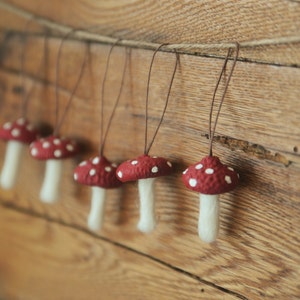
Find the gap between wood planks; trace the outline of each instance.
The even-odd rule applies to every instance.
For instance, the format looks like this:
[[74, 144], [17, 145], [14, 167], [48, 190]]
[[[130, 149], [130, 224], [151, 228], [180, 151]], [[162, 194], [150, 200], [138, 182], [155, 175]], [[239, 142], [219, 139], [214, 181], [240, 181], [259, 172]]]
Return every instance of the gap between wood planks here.
[[[300, 163], [298, 152], [298, 148], [296, 145], [294, 148], [294, 153], [290, 153], [286, 152], [289, 156], [283, 154], [279, 152], [275, 149], [268, 149], [261, 145], [252, 143], [245, 140], [237, 139], [227, 136], [221, 136], [217, 135], [213, 137], [213, 142], [221, 145], [229, 149], [234, 152], [237, 151], [241, 151], [250, 156], [255, 157], [261, 160], [273, 162], [277, 163], [285, 167], [290, 167], [292, 164], [297, 167], [300, 167]], [[134, 114], [131, 116], [144, 119], [144, 114]], [[159, 118], [149, 116], [149, 120], [159, 121]], [[208, 134], [202, 134], [201, 136], [204, 138], [209, 139]]]
[[[122, 47], [127, 47], [135, 49], [153, 50], [156, 48], [153, 46], [158, 46], [161, 44], [148, 43], [146, 42], [143, 44], [137, 41], [120, 40], [117, 46]], [[277, 67], [281, 67], [300, 68], [300, 65], [296, 64], [288, 64], [262, 61], [258, 60], [254, 60], [249, 58], [243, 57], [239, 57], [236, 61], [242, 62], [253, 63], [261, 65], [268, 65]], [[0, 33], [5, 36], [3, 39], [9, 40], [9, 37], [15, 35], [21, 36], [42, 37], [45, 35], [40, 32], [24, 32], [16, 30], [9, 30], [5, 28], [0, 28]], [[69, 41], [80, 41], [84, 43], [92, 43], [101, 45], [110, 45], [114, 43], [109, 41], [103, 41], [92, 37], [97, 35], [90, 33], [91, 37], [87, 38], [83, 38], [79, 35], [74, 34], [70, 34], [68, 38]], [[223, 55], [212, 54], [202, 53], [199, 51], [191, 51], [193, 50], [186, 51], [175, 48], [178, 53], [182, 55], [187, 55], [224, 60], [225, 54]], [[63, 38], [63, 35], [56, 34], [49, 29], [48, 38], [57, 38], [59, 39]], [[174, 52], [174, 48], [168, 48], [165, 46], [159, 49], [160, 52]], [[212, 45], [205, 50], [211, 49], [215, 49]], [[228, 44], [228, 48], [229, 46], [232, 44]], [[229, 60], [233, 60], [230, 57]], [[107, 38], [111, 39], [110, 37]], [[1, 43], [0, 46], [1, 49]], [[234, 47], [234, 45], [231, 46]]]
[[151, 260], [162, 265], [163, 266], [180, 273], [206, 285], [231, 295], [239, 299], [248, 300], [248, 298], [236, 292], [230, 290], [221, 286], [217, 285], [198, 276], [170, 264], [166, 262], [130, 247], [117, 242], [103, 236], [101, 236], [90, 231], [83, 227], [76, 225], [67, 223], [60, 219], [54, 218], [44, 215], [32, 210], [20, 207], [13, 203], [0, 199], [0, 204], [3, 208], [12, 210], [17, 212], [28, 215], [32, 217], [42, 219], [52, 223], [55, 223], [68, 228], [79, 231], [93, 237], [94, 238], [131, 252]]
[[[25, 19], [26, 20], [33, 21], [46, 29], [59, 32], [63, 34], [68, 34], [73, 31], [71, 36], [75, 36], [80, 40], [84, 40], [87, 42], [96, 42], [106, 44], [113, 44], [118, 42], [119, 45], [142, 49], [149, 49], [156, 50], [161, 44], [153, 42], [123, 39], [107, 36], [92, 32], [90, 31], [99, 28], [99, 25], [96, 25], [85, 27], [74, 28], [45, 18], [31, 13], [12, 4], [6, 3], [0, 0], [0, 8]], [[239, 42], [240, 41], [219, 42], [211, 43], [196, 43], [190, 44], [182, 43], [176, 44], [166, 43], [159, 51], [172, 52], [176, 49], [178, 53], [199, 56], [218, 58], [224, 58], [224, 56], [220, 56], [207, 54], [201, 54], [200, 50], [207, 50], [212, 49], [219, 50], [231, 48], [235, 48], [238, 42], [241, 49], [242, 48], [248, 49], [266, 46], [271, 46], [287, 44], [295, 44], [300, 43], [300, 35], [288, 36], [245, 41]], [[294, 65], [270, 63], [251, 60], [252, 59], [240, 59], [238, 60], [279, 66], [300, 67], [299, 65]]]
[[[223, 146], [233, 151], [241, 151], [250, 156], [255, 157], [261, 160], [277, 163], [285, 167], [290, 167], [292, 164], [297, 167], [300, 167], [300, 161], [298, 158], [298, 150], [296, 146], [294, 148], [294, 153], [287, 153], [291, 155], [285, 155], [273, 149], [268, 149], [258, 144], [254, 144], [247, 141], [243, 140], [236, 139], [228, 136], [214, 136], [214, 142]], [[43, 85], [51, 86], [55, 85], [51, 81], [34, 76], [36, 75], [25, 74], [26, 78]], [[3, 67], [2, 66], [2, 70], [9, 73], [17, 74], [18, 72], [14, 69]], [[62, 91], [66, 93], [71, 93], [68, 89], [58, 86], [59, 91]], [[144, 118], [144, 115], [140, 114], [134, 114], [131, 116], [139, 118]], [[203, 133], [202, 137], [208, 139], [208, 135]], [[157, 118], [153, 117], [149, 117], [150, 120], [158, 120]], [[16, 89], [20, 94], [23, 90], [19, 90], [17, 85]], [[0, 52], [0, 63], [1, 61], [1, 50]], [[79, 97], [75, 95], [74, 98]]]
[[[242, 151], [248, 155], [250, 155], [260, 159], [270, 161], [281, 164], [286, 167], [288, 167], [294, 162], [290, 160], [287, 157], [282, 154], [277, 152], [273, 152], [258, 144], [254, 144], [244, 140], [240, 140], [225, 136], [214, 136], [213, 141], [222, 145], [228, 148], [232, 151]], [[294, 150], [295, 148], [294, 153], [297, 148], [297, 147], [295, 145]], [[205, 136], [208, 138], [208, 135]]]

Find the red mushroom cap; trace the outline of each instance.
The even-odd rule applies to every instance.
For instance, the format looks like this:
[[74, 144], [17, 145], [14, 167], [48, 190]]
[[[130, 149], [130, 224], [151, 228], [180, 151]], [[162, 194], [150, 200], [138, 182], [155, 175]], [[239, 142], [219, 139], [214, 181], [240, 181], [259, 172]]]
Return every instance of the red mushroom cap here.
[[35, 140], [36, 140], [38, 133], [36, 129], [34, 127], [29, 121], [24, 118], [20, 118], [13, 122], [8, 122], [4, 124], [0, 130], [0, 139], [7, 140], [13, 140], [18, 141], [25, 144], [29, 144]]
[[232, 168], [222, 164], [217, 156], [206, 156], [199, 162], [189, 167], [183, 172], [182, 179], [187, 188], [200, 193], [210, 195], [215, 195], [225, 193], [230, 191], [234, 189], [237, 185], [239, 180], [239, 176], [237, 172]]
[[62, 159], [71, 157], [77, 154], [79, 150], [77, 143], [66, 138], [59, 138], [61, 137], [51, 135], [45, 138], [41, 138], [30, 144], [30, 154], [36, 159], [42, 160], [53, 159]]
[[145, 155], [141, 155], [135, 159], [126, 161], [121, 164], [117, 169], [117, 176], [122, 182], [133, 181], [141, 179], [158, 177], [168, 175], [172, 173], [173, 169], [171, 162], [161, 157]]
[[117, 165], [107, 160], [104, 156], [100, 157], [101, 156], [98, 156], [82, 162], [75, 168], [74, 173], [74, 180], [82, 184], [92, 186], [96, 186], [107, 189], [120, 187], [119, 186], [123, 183], [117, 179], [116, 173]]

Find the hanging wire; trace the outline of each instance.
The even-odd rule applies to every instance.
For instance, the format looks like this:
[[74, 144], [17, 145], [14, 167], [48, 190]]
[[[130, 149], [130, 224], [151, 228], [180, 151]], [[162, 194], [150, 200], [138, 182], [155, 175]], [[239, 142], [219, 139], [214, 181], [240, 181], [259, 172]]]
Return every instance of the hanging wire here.
[[[30, 22], [34, 21], [34, 18], [30, 18], [26, 23], [23, 30], [23, 41], [21, 49], [20, 67], [21, 81], [21, 85], [23, 90], [23, 94], [21, 108], [21, 116], [24, 118], [28, 117], [27, 116], [27, 112], [30, 98], [31, 98], [33, 90], [34, 90], [35, 85], [33, 82], [31, 85], [27, 92], [26, 93], [25, 84], [25, 67], [26, 50], [25, 35], [28, 34]], [[44, 59], [42, 59], [38, 68], [38, 72], [37, 70], [36, 75], [37, 77], [41, 72], [45, 66], [46, 62], [48, 45], [48, 31], [49, 30], [45, 29], [44, 46], [43, 52], [44, 54]]]
[[76, 91], [78, 87], [83, 74], [84, 68], [87, 61], [89, 51], [90, 43], [86, 43], [86, 49], [85, 53], [84, 58], [81, 65], [79, 75], [75, 84], [71, 92], [65, 108], [60, 119], [59, 118], [59, 90], [58, 86], [59, 78], [59, 73], [60, 61], [63, 45], [66, 39], [73, 33], [80, 29], [73, 29], [64, 36], [61, 41], [58, 51], [56, 62], [56, 69], [55, 90], [55, 125], [53, 135], [58, 135], [59, 131], [70, 108]]
[[90, 44], [88, 41], [85, 56], [83, 61], [78, 79], [70, 95], [67, 106], [63, 113], [63, 115], [60, 121], [59, 120], [59, 94], [58, 90], [59, 72], [59, 61], [61, 54], [64, 42], [70, 35], [74, 34], [83, 30], [91, 30], [99, 27], [97, 25], [93, 25], [93, 26], [84, 27], [80, 28], [74, 28], [68, 31], [62, 39], [59, 47], [57, 56], [56, 65], [55, 87], [55, 116], [56, 120], [55, 121], [54, 134], [57, 134], [63, 123], [65, 117], [71, 105], [72, 100], [78, 86], [80, 82], [81, 77], [82, 77], [85, 64], [86, 64], [87, 58], [89, 51]]
[[[220, 73], [215, 87], [214, 90], [212, 99], [210, 108], [209, 123], [209, 138], [211, 141], [212, 137], [212, 119], [213, 111], [215, 100], [216, 94], [221, 80], [224, 72], [226, 68], [228, 60], [232, 53], [232, 48], [229, 48], [226, 56]], [[220, 107], [222, 104], [222, 102], [220, 102]]]
[[128, 58], [129, 53], [127, 48], [125, 48], [126, 50], [125, 55], [125, 59], [120, 86], [118, 94], [114, 105], [110, 116], [107, 124], [105, 132], [104, 131], [104, 104], [105, 88], [105, 84], [107, 79], [107, 75], [112, 52], [115, 46], [118, 44], [119, 40], [118, 41], [114, 43], [111, 47], [107, 57], [106, 64], [101, 90], [101, 116], [100, 137], [100, 148], [99, 150], [100, 156], [103, 156], [104, 149], [108, 134], [115, 112], [120, 100], [124, 84], [126, 69]]
[[217, 91], [222, 77], [225, 72], [228, 60], [234, 50], [231, 48], [229, 48], [222, 68], [216, 85], [214, 91], [212, 99], [211, 104], [209, 119], [209, 141], [210, 139], [209, 148], [209, 156], [212, 156], [212, 148], [213, 138], [215, 134], [217, 124], [221, 109], [223, 103], [225, 98], [226, 93], [228, 89], [231, 78], [236, 64], [239, 53], [239, 49], [240, 47], [239, 43], [236, 43], [236, 53], [230, 72], [228, 76], [220, 102], [216, 116], [213, 127], [212, 129], [212, 117], [215, 100], [216, 94]]
[[147, 85], [146, 95], [145, 122], [145, 127], [144, 148], [144, 153], [146, 156], [149, 152], [153, 144], [158, 132], [161, 125], [168, 105], [169, 99], [170, 94], [172, 86], [176, 71], [179, 59], [179, 55], [175, 49], [174, 51], [176, 55], [176, 60], [174, 68], [169, 86], [166, 99], [165, 104], [160, 120], [152, 138], [148, 146], [148, 123], [149, 115], [148, 111], [149, 101], [149, 91], [151, 75], [154, 59], [158, 51], [164, 46], [169, 45], [167, 44], [162, 44], [154, 51], [150, 65], [148, 76]]

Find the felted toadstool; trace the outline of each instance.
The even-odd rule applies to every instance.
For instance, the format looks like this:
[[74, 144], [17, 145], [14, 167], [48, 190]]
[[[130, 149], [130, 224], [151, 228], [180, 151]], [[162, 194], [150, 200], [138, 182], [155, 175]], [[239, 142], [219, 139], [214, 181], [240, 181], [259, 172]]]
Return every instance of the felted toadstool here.
[[57, 136], [52, 135], [45, 138], [38, 139], [30, 145], [30, 153], [33, 158], [40, 160], [46, 160], [46, 168], [43, 185], [40, 191], [40, 199], [44, 202], [49, 203], [53, 203], [58, 199], [59, 191], [59, 187], [61, 179], [62, 169], [63, 163], [63, 159], [69, 158], [75, 156], [79, 150], [76, 142], [66, 138], [61, 138]]
[[[6, 151], [4, 162], [0, 177], [0, 184], [3, 189], [11, 189], [15, 184], [19, 170], [22, 154], [24, 152], [24, 148], [37, 138], [38, 134], [37, 130], [27, 119], [27, 113], [29, 104], [35, 85], [33, 82], [29, 88], [26, 87], [25, 80], [25, 71], [24, 67], [25, 59], [25, 43], [26, 39], [24, 39], [21, 48], [20, 70], [21, 80], [21, 89], [22, 93], [20, 109], [20, 116], [15, 122], [6, 122], [0, 130], [0, 139], [8, 141]], [[47, 34], [45, 34], [44, 45], [44, 58], [41, 62], [40, 68], [38, 70], [36, 76], [42, 71], [44, 66], [43, 62], [46, 57], [47, 41]], [[25, 36], [28, 34], [28, 26], [34, 20], [31, 17], [25, 24], [23, 32]]]
[[216, 85], [212, 99], [209, 121], [209, 137], [210, 141], [209, 146], [209, 155], [205, 157], [199, 162], [189, 167], [183, 172], [182, 179], [187, 188], [200, 193], [200, 211], [198, 225], [198, 233], [201, 239], [205, 242], [210, 243], [216, 240], [219, 229], [219, 204], [218, 195], [224, 193], [228, 192], [234, 189], [238, 183], [239, 179], [239, 175], [232, 168], [222, 164], [218, 157], [212, 155], [212, 143], [215, 132], [218, 119], [221, 109], [237, 59], [239, 50], [239, 46], [237, 43], [236, 54], [232, 67], [225, 84], [225, 88], [220, 101], [213, 128], [211, 128], [213, 107], [217, 90], [223, 74], [225, 71], [228, 60], [232, 52], [231, 48], [229, 49]]
[[34, 127], [29, 121], [24, 118], [20, 118], [13, 122], [8, 122], [4, 124], [0, 130], [0, 139], [7, 140], [7, 145], [5, 158], [3, 167], [1, 172], [0, 183], [2, 188], [7, 189], [11, 189], [14, 185], [17, 177], [20, 164], [21, 157], [25, 147], [37, 138], [37, 131]]
[[66, 103], [66, 104], [61, 117], [59, 120], [59, 94], [58, 90], [59, 74], [59, 62], [62, 50], [63, 43], [71, 33], [72, 33], [77, 29], [71, 29], [62, 39], [58, 51], [56, 62], [55, 99], [55, 124], [53, 134], [45, 138], [37, 140], [30, 145], [30, 153], [33, 158], [40, 160], [46, 160], [46, 168], [44, 180], [40, 193], [40, 200], [47, 203], [53, 203], [58, 199], [59, 193], [59, 187], [61, 179], [62, 169], [62, 160], [68, 158], [75, 156], [78, 152], [79, 148], [76, 142], [64, 137], [60, 137], [59, 131], [62, 126], [68, 112], [70, 108], [76, 91], [78, 87], [83, 74], [85, 64], [86, 64], [89, 46], [87, 45], [83, 61], [80, 68], [78, 77]]
[[217, 238], [219, 227], [219, 199], [218, 195], [224, 193], [229, 192], [235, 188], [239, 181], [237, 172], [232, 168], [222, 164], [217, 156], [206, 156], [199, 162], [191, 166], [185, 170], [182, 177], [183, 181], [187, 188], [200, 193], [200, 210], [198, 226], [198, 233], [202, 240], [208, 243], [212, 242]]
[[138, 180], [138, 187], [140, 199], [140, 219], [137, 227], [140, 231], [145, 232], [151, 232], [155, 228], [156, 224], [154, 209], [154, 197], [153, 186], [155, 178], [171, 174], [173, 170], [171, 162], [161, 157], [145, 155], [141, 155], [135, 159], [126, 161], [121, 164], [117, 169], [117, 175], [119, 179], [123, 182], [134, 181]]
[[142, 232], [149, 233], [155, 228], [156, 224], [154, 201], [154, 191], [153, 186], [155, 178], [161, 176], [170, 175], [173, 171], [172, 163], [164, 158], [155, 156], [149, 156], [149, 153], [164, 117], [166, 111], [171, 90], [177, 67], [179, 56], [175, 50], [176, 56], [176, 60], [167, 94], [165, 105], [159, 122], [152, 139], [148, 145], [147, 141], [148, 137], [148, 107], [149, 89], [152, 66], [154, 61], [154, 57], [158, 51], [165, 44], [161, 44], [154, 52], [150, 65], [147, 87], [145, 113], [145, 133], [144, 154], [134, 159], [123, 162], [117, 169], [117, 177], [123, 182], [133, 181], [138, 180], [138, 186], [140, 201], [140, 219], [137, 227]]
[[74, 180], [79, 183], [91, 186], [92, 190], [91, 207], [87, 222], [88, 224], [88, 228], [93, 231], [98, 231], [102, 227], [104, 216], [105, 202], [106, 190], [121, 187], [122, 182], [117, 179], [116, 172], [117, 165], [108, 161], [104, 155], [104, 150], [109, 130], [118, 104], [120, 99], [123, 87], [128, 57], [127, 48], [125, 54], [125, 61], [122, 74], [122, 78], [118, 94], [110, 115], [104, 133], [104, 104], [105, 86], [109, 64], [113, 48], [117, 45], [118, 41], [111, 46], [107, 56], [106, 65], [103, 78], [101, 92], [101, 112], [100, 135], [100, 140], [99, 155], [82, 162], [74, 169]]
[[91, 207], [87, 223], [89, 228], [93, 231], [98, 231], [102, 226], [104, 215], [105, 201], [106, 189], [110, 189], [119, 187], [122, 183], [118, 179], [116, 176], [116, 169], [117, 165], [108, 161], [104, 156], [96, 156], [96, 157], [86, 160], [82, 162], [75, 168], [74, 173], [74, 178], [77, 182], [82, 184], [91, 186], [92, 190]]

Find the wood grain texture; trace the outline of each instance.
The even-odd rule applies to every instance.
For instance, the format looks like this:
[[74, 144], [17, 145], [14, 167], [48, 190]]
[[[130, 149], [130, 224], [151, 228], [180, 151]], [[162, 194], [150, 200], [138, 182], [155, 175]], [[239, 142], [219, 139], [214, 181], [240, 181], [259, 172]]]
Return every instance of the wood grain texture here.
[[[300, 149], [299, 124], [298, 86], [300, 86], [300, 68], [282, 67], [259, 64], [238, 62], [231, 83], [218, 125], [216, 135], [222, 135], [260, 145], [267, 149], [287, 154], [293, 162], [298, 162], [299, 155], [294, 149]], [[198, 57], [187, 55], [181, 55], [179, 68], [175, 78], [169, 107], [164, 124], [177, 130], [183, 129], [191, 134], [197, 131], [200, 137], [207, 133], [207, 127], [210, 102], [216, 80], [223, 62], [223, 60]], [[84, 122], [84, 113], [80, 116], [82, 111], [88, 111], [93, 107], [93, 111], [99, 112], [100, 84], [102, 77], [109, 46], [105, 47], [93, 43], [90, 47], [90, 67], [87, 66], [81, 83], [76, 93], [78, 97], [86, 99], [86, 101], [75, 101], [73, 113], [75, 118]], [[132, 49], [129, 67], [127, 71], [123, 100], [119, 108], [121, 114], [130, 98], [132, 108], [128, 113], [140, 120], [142, 126], [143, 112], [148, 68], [151, 59], [152, 51]], [[154, 128], [159, 117], [164, 104], [167, 87], [175, 61], [175, 56], [169, 53], [161, 53], [156, 59], [151, 82], [152, 95], [150, 101], [155, 101], [152, 108], [154, 121], [150, 125]], [[85, 51], [86, 46], [77, 41], [71, 41], [64, 44], [63, 48], [59, 78], [59, 86], [65, 90], [65, 96], [74, 87]], [[29, 38], [26, 45], [26, 53], [25, 70], [33, 77], [37, 76], [48, 82], [50, 98], [54, 99], [53, 90], [55, 79], [55, 68], [48, 67], [43, 74], [37, 74], [44, 54], [44, 38]], [[21, 41], [18, 35], [11, 35], [4, 51], [3, 66], [16, 71], [20, 69], [20, 59]], [[115, 99], [118, 90], [108, 88], [114, 84], [119, 87], [121, 74], [114, 69], [124, 65], [125, 57], [125, 49], [121, 47], [116, 47], [107, 85], [107, 99]], [[47, 66], [56, 66], [57, 50], [61, 40], [49, 39]], [[49, 113], [46, 121], [53, 123], [54, 113]], [[37, 100], [33, 100], [32, 106], [38, 106], [43, 109]], [[44, 108], [50, 111], [54, 107], [50, 105]], [[113, 103], [107, 102], [108, 112]], [[220, 127], [223, 132], [218, 132]]]
[[[62, 1], [56, 0], [46, 3], [36, 0], [25, 1], [17, 0], [0, 1], [8, 3], [37, 15], [54, 21], [58, 23], [78, 27], [89, 27], [97, 24], [99, 33], [124, 39], [130, 39], [149, 42], [166, 43], [208, 43], [239, 42], [299, 35], [300, 23], [300, 7], [299, 2], [274, 0], [270, 1], [265, 0], [260, 2], [247, 0], [239, 1], [218, 1], [213, 3], [209, 1], [153, 1], [107, 1], [85, 0], [76, 1], [68, 0]], [[293, 65], [300, 65], [299, 43], [289, 45], [280, 45], [241, 50], [240, 56], [246, 59], [271, 63]], [[14, 16], [2, 10], [1, 14], [6, 16], [0, 23], [1, 28], [14, 28], [23, 26], [20, 20], [16, 22]], [[223, 53], [214, 49], [201, 51], [200, 54], [223, 55]]]
[[[216, 243], [209, 245], [202, 243], [197, 236], [198, 195], [186, 190], [181, 182], [180, 173], [186, 166], [199, 160], [207, 153], [208, 143], [206, 138], [209, 107], [214, 85], [222, 63], [220, 59], [180, 55], [180, 67], [175, 79], [170, 102], [164, 122], [150, 153], [167, 156], [176, 164], [177, 172], [173, 176], [157, 180], [156, 187], [158, 227], [151, 235], [137, 233], [138, 205], [136, 184], [126, 184], [119, 191], [109, 191], [104, 230], [98, 234], [199, 277], [203, 280], [250, 299], [298, 299], [300, 294], [299, 279], [299, 218], [300, 180], [299, 155], [296, 150], [299, 146], [299, 69], [242, 62], [238, 62], [225, 102], [217, 129], [217, 135], [240, 141], [234, 148], [232, 139], [229, 145], [220, 139], [214, 145], [215, 152], [221, 159], [236, 168], [241, 175], [241, 183], [236, 191], [221, 196], [221, 228], [220, 237]], [[0, 197], [4, 205], [11, 203], [15, 206], [65, 224], [86, 229], [86, 217], [89, 207], [90, 191], [88, 187], [75, 185], [72, 180], [72, 172], [77, 162], [97, 153], [99, 142], [99, 117], [100, 109], [99, 92], [108, 46], [91, 44], [91, 71], [87, 68], [62, 132], [80, 139], [84, 144], [85, 150], [76, 161], [65, 161], [64, 177], [61, 201], [53, 206], [42, 205], [38, 199], [38, 190], [41, 184], [44, 164], [25, 155], [16, 189], [9, 191], [0, 191]], [[106, 149], [109, 159], [120, 161], [139, 155], [143, 148], [144, 110], [147, 73], [153, 51], [132, 48], [130, 61], [121, 101], [109, 137]], [[59, 40], [49, 39], [48, 67], [43, 74], [35, 75], [41, 58], [42, 38], [29, 38], [25, 71], [36, 84], [30, 104], [30, 117], [36, 124], [47, 123], [54, 124], [54, 69], [56, 53]], [[18, 50], [21, 41], [14, 35], [3, 59], [3, 69], [0, 74], [3, 95], [1, 121], [17, 118], [20, 103], [18, 71]], [[150, 92], [150, 131], [153, 133], [163, 106], [167, 87], [174, 62], [174, 55], [169, 53], [159, 53], [155, 63]], [[75, 81], [85, 45], [75, 41], [65, 43], [61, 66], [60, 95], [62, 109]], [[114, 51], [108, 79], [105, 109], [107, 118], [113, 103], [120, 80], [120, 67], [124, 61], [124, 48], [118, 46]], [[283, 155], [286, 160], [276, 162], [269, 157]], [[0, 143], [0, 152], [2, 157], [6, 146]], [[263, 154], [262, 148], [270, 152], [269, 156]], [[248, 148], [242, 146], [245, 142], [250, 143]]]
[[0, 299], [7, 299], [108, 299], [226, 299], [238, 299], [234, 296], [206, 285], [182, 273], [177, 272], [138, 254], [104, 241], [95, 238], [77, 230], [71, 229], [64, 226], [2, 208], [0, 212], [0, 241], [1, 245], [0, 252], [0, 277], [1, 281], [0, 290]]

